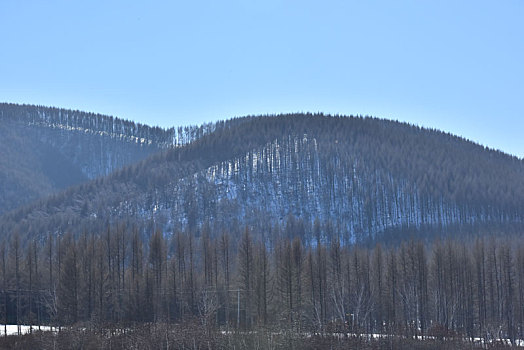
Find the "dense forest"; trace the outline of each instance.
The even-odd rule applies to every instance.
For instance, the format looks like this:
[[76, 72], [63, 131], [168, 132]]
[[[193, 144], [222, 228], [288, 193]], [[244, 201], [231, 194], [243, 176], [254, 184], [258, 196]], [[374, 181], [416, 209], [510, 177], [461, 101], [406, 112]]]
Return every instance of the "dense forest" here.
[[524, 161], [500, 152], [488, 149], [452, 135], [396, 122], [366, 117], [346, 117], [305, 114], [238, 118], [218, 123], [189, 143], [157, 153], [140, 162], [116, 171], [104, 178], [98, 178], [3, 216], [0, 231], [7, 235], [17, 230], [23, 237], [70, 231], [78, 234], [85, 228], [102, 230], [106, 222], [133, 221], [144, 237], [150, 234], [149, 222], [153, 221], [164, 233], [189, 229], [198, 230], [207, 221], [216, 233], [237, 222], [264, 231], [269, 221], [282, 223], [291, 215], [304, 223], [303, 240], [311, 242], [313, 222], [318, 218], [323, 224], [330, 222], [344, 244], [359, 241], [400, 238], [407, 232], [424, 235], [434, 235], [488, 231], [517, 233], [522, 226], [522, 214], [524, 207]]
[[[0, 104], [0, 146], [5, 147], [0, 164], [0, 323], [36, 325], [31, 335], [0, 339], [0, 348], [43, 349], [97, 348], [276, 349], [481, 348], [515, 345], [524, 340], [524, 181], [524, 161], [444, 132], [371, 117], [294, 114], [244, 117], [197, 126], [162, 129], [97, 114], [36, 106]], [[54, 326], [59, 332], [37, 332], [43, 326]]]
[[104, 115], [48, 107], [0, 103], [0, 146], [2, 153], [0, 160], [0, 214], [63, 190], [70, 186], [107, 175], [127, 165], [132, 164], [164, 149], [183, 145], [189, 143], [220, 126], [220, 123], [172, 128], [167, 130]]
[[77, 237], [67, 234], [56, 237], [50, 234], [44, 245], [34, 240], [23, 246], [17, 233], [0, 245], [0, 281], [3, 293], [0, 305], [0, 317], [4, 323], [50, 325], [67, 329], [73, 326], [91, 330], [106, 329], [133, 329], [137, 325], [195, 324], [194, 332], [204, 326], [208, 335], [219, 330], [237, 332], [259, 331], [288, 332], [299, 339], [311, 334], [323, 335], [344, 334], [354, 338], [376, 333], [387, 339], [397, 337], [424, 340], [457, 340], [471, 343], [480, 338], [487, 342], [505, 340], [512, 345], [524, 337], [524, 240], [520, 238], [478, 238], [466, 241], [453, 239], [437, 240], [429, 244], [419, 240], [410, 240], [395, 246], [376, 245], [370, 249], [353, 245], [342, 245], [337, 239], [325, 245], [320, 238], [324, 229], [317, 220], [315, 225], [316, 245], [306, 247], [299, 238], [290, 239], [297, 227], [276, 225], [272, 232], [258, 232], [245, 228], [241, 231], [213, 233], [206, 224], [201, 232], [176, 232], [167, 237], [157, 229], [145, 243], [134, 226], [107, 227], [104, 232], [84, 232]]

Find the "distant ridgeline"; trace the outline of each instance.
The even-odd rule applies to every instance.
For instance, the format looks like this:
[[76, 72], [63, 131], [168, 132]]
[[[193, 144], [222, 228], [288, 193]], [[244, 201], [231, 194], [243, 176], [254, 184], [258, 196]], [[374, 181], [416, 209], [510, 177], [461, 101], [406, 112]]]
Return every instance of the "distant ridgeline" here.
[[213, 123], [208, 123], [198, 126], [173, 127], [168, 129], [153, 127], [143, 124], [110, 116], [81, 111], [41, 106], [0, 103], [0, 120], [8, 120], [22, 122], [28, 125], [34, 125], [70, 131], [77, 131], [120, 139], [144, 145], [153, 145], [159, 148], [167, 148], [173, 146], [181, 146], [191, 142], [221, 126], [225, 122]]
[[0, 159], [0, 214], [73, 185], [108, 174], [127, 165], [135, 163], [152, 154], [171, 147], [185, 145], [221, 126], [217, 124], [208, 124], [201, 126], [191, 126], [167, 129], [149, 126], [109, 116], [49, 107], [0, 103], [0, 145], [2, 152]]
[[[402, 123], [366, 117], [335, 117], [318, 114], [289, 114], [285, 115], [239, 118], [211, 125], [185, 139], [179, 130], [168, 137], [159, 130], [158, 144], [166, 144], [170, 139], [174, 147], [102, 178], [4, 216], [1, 230], [8, 232], [16, 230], [30, 234], [87, 230], [100, 231], [109, 223], [125, 222], [140, 227], [146, 236], [155, 228], [167, 233], [183, 230], [199, 233], [204, 225], [214, 232], [242, 230], [246, 225], [263, 235], [278, 231], [287, 236], [299, 236], [310, 242], [337, 236], [344, 241], [365, 240], [370, 238], [436, 232], [463, 232], [497, 230], [502, 233], [522, 229], [524, 206], [524, 164], [522, 160], [497, 151], [491, 150], [455, 136]], [[153, 133], [140, 132], [129, 122], [121, 122], [135, 139], [155, 140]], [[123, 126], [106, 126], [102, 129], [109, 134], [120, 135]]]

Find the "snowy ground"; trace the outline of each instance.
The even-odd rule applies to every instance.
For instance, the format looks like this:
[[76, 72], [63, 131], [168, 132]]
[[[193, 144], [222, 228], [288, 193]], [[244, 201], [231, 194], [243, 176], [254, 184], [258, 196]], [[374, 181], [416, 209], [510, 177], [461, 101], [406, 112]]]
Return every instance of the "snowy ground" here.
[[[18, 333], [18, 326], [16, 325], [7, 325], [5, 328], [4, 324], [0, 325], [0, 336], [4, 336], [7, 332], [7, 335], [17, 335]], [[30, 333], [31, 329], [31, 325], [20, 325], [21, 334], [25, 334]], [[47, 326], [40, 326], [41, 331], [50, 331], [54, 330], [54, 328]], [[38, 326], [32, 326], [32, 331], [38, 331]]]
[[[2, 323], [0, 326], [0, 336], [4, 336], [7, 332], [7, 335], [18, 335], [18, 325], [7, 325], [6, 329]], [[21, 334], [25, 334], [30, 333], [32, 327], [32, 332], [39, 331], [38, 326], [21, 325], [20, 328]], [[387, 338], [389, 335], [381, 334], [360, 334], [360, 336], [370, 339], [374, 339]], [[337, 337], [356, 337], [356, 334], [346, 333], [333, 333], [332, 336]], [[47, 326], [40, 326], [40, 331], [56, 331], [56, 328]], [[515, 341], [515, 346], [524, 347], [524, 340], [520, 339]], [[479, 338], [475, 338], [473, 342], [483, 344], [487, 343], [483, 339]], [[497, 341], [510, 345], [512, 343], [507, 339], [498, 339]], [[419, 337], [418, 340], [429, 339], [436, 339], [431, 336], [426, 336], [424, 337]], [[232, 331], [220, 331], [224, 335], [235, 333]], [[306, 337], [310, 337], [313, 335], [310, 333], [305, 333]], [[469, 339], [465, 339], [466, 343]]]

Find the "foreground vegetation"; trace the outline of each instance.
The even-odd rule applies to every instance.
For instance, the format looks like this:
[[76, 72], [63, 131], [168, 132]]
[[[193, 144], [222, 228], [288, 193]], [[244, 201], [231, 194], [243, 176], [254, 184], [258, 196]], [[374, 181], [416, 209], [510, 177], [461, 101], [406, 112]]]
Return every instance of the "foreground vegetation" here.
[[123, 349], [194, 349], [293, 349], [310, 350], [317, 349], [356, 349], [367, 350], [390, 349], [438, 350], [483, 349], [505, 349], [509, 346], [502, 342], [495, 342], [488, 344], [457, 338], [451, 338], [445, 341], [432, 338], [416, 339], [401, 337], [386, 337], [373, 339], [360, 335], [347, 335], [332, 333], [301, 334], [291, 331], [285, 331], [263, 327], [258, 327], [248, 332], [244, 331], [223, 331], [205, 326], [196, 319], [187, 319], [181, 324], [167, 324], [163, 323], [147, 324], [125, 328], [101, 329], [80, 327], [64, 328], [59, 332], [40, 332], [36, 331], [31, 334], [19, 336], [0, 337], [0, 349], [24, 350], [28, 349], [51, 349], [55, 350], [66, 349], [95, 349], [99, 350], [108, 349], [116, 350]]
[[[412, 240], [393, 247], [343, 245], [336, 239], [324, 241], [317, 224], [318, 241], [306, 244], [290, 235], [292, 228], [278, 230], [270, 237], [249, 231], [216, 234], [205, 227], [200, 232], [178, 232], [166, 238], [158, 230], [144, 243], [135, 229], [123, 226], [109, 227], [104, 234], [63, 235], [56, 238], [49, 237], [42, 247], [37, 241], [23, 244], [15, 233], [10, 241], [0, 244], [0, 320], [6, 324], [37, 324], [79, 329], [90, 339], [124, 339], [142, 332], [158, 332], [159, 324], [168, 324], [175, 330], [167, 332], [178, 337], [177, 324], [188, 328], [180, 334], [190, 334], [204, 328], [204, 336], [193, 337], [199, 341], [213, 335], [213, 348], [238, 333], [256, 339], [264, 328], [281, 339], [282, 333], [302, 335], [335, 333], [359, 335], [368, 334], [394, 335], [401, 340], [432, 337], [430, 342], [480, 338], [490, 342], [507, 338], [512, 345], [524, 337], [524, 241], [520, 238], [478, 238], [460, 241], [451, 239], [429, 243]], [[114, 324], [134, 332], [117, 334], [109, 338], [96, 332]], [[214, 330], [232, 331], [221, 336]], [[297, 341], [312, 342], [316, 337], [303, 339]], [[60, 334], [49, 339], [60, 339]]]

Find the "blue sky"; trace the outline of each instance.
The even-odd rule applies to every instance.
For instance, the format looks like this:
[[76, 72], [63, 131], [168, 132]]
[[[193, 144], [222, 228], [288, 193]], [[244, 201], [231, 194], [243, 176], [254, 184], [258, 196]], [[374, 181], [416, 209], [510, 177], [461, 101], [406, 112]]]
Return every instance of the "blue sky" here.
[[163, 127], [200, 123], [244, 115], [302, 111], [368, 115], [404, 121], [450, 132], [524, 158], [524, 1], [305, 1], [264, 0], [212, 1], [114, 1], [0, 0], [0, 101], [46, 105], [104, 113]]

